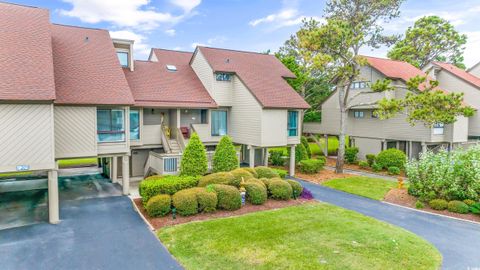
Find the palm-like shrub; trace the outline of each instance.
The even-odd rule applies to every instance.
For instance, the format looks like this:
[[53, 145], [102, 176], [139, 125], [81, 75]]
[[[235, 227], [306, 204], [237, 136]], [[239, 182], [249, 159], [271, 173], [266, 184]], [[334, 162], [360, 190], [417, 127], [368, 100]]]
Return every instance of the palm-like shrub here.
[[207, 173], [208, 167], [208, 162], [205, 147], [196, 133], [193, 133], [189, 141], [188, 145], [187, 145], [183, 154], [180, 166], [180, 175], [185, 176], [196, 176], [203, 175]]
[[213, 158], [213, 172], [225, 172], [233, 170], [239, 167], [239, 162], [235, 148], [230, 137], [228, 136], [223, 136], [216, 148]]

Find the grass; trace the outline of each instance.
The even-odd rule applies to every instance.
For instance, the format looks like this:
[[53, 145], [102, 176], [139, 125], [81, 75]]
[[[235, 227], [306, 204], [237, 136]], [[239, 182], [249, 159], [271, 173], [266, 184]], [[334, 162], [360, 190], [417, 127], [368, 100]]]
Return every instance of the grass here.
[[34, 174], [31, 172], [26, 171], [28, 172], [18, 172], [4, 173], [0, 173], [0, 178], [8, 178], [22, 176], [28, 176]]
[[69, 159], [59, 160], [59, 167], [61, 168], [74, 167], [85, 166], [96, 165], [97, 163], [97, 158], [80, 158], [76, 159]]
[[238, 217], [211, 220], [202, 222], [195, 222], [162, 229], [158, 232], [158, 236], [180, 263], [187, 269], [439, 269], [441, 262], [441, 255], [430, 243], [408, 231], [349, 210], [322, 203], [314, 203], [304, 205], [254, 213]]
[[382, 200], [387, 192], [392, 188], [396, 187], [398, 183], [391, 181], [377, 178], [361, 177], [348, 177], [350, 178], [333, 179], [325, 181], [322, 185], [332, 188], [346, 192], [358, 195], [376, 200]]
[[[319, 142], [321, 146], [321, 149], [317, 143], [311, 142], [309, 144], [311, 151], [313, 155], [323, 155], [323, 150], [325, 143], [325, 139], [323, 138], [319, 138]], [[336, 137], [330, 136], [328, 139], [328, 152], [331, 154], [336, 153], [337, 150], [339, 145], [338, 138]], [[274, 148], [268, 148], [271, 149], [282, 150], [285, 156], [288, 155], [287, 148], [283, 147], [278, 147]], [[347, 146], [348, 144], [348, 138], [347, 140]]]

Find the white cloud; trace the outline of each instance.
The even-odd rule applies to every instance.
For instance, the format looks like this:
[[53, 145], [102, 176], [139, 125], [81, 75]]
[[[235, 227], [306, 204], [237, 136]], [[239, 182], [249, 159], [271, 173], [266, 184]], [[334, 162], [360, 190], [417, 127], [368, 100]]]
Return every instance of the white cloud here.
[[151, 4], [151, 0], [63, 0], [64, 2], [72, 4], [73, 7], [69, 10], [60, 10], [60, 14], [71, 17], [79, 18], [81, 21], [94, 24], [94, 23], [107, 22], [119, 27], [123, 28], [127, 27], [142, 30], [150, 30], [156, 28], [162, 23], [169, 24], [173, 24], [177, 23], [189, 15], [192, 10], [201, 3], [201, 0], [171, 0], [171, 3], [181, 8], [184, 13], [180, 15], [174, 15], [170, 13], [157, 11]]
[[193, 42], [191, 45], [191, 48], [195, 49], [197, 46], [208, 46], [206, 44], [197, 42]]
[[176, 30], [174, 29], [169, 29], [165, 31], [165, 35], [166, 34], [169, 36], [175, 36], [176, 34]]
[[229, 39], [224, 36], [215, 36], [215, 37], [207, 39], [207, 42], [205, 43], [197, 42], [193, 42], [191, 45], [191, 46], [194, 50], [197, 46], [217, 46], [222, 44]]
[[480, 62], [480, 31], [471, 31], [469, 32], [462, 32], [462, 34], [466, 34], [468, 37], [466, 47], [464, 54], [465, 60], [465, 64], [468, 68], [474, 65], [479, 62]]
[[150, 51], [150, 45], [146, 44], [145, 41], [146, 40], [145, 36], [135, 33], [131, 31], [121, 30], [123, 31], [110, 31], [110, 36], [113, 38], [125, 39], [134, 40], [135, 42], [133, 48], [134, 46], [134, 52], [136, 56], [135, 59], [137, 56], [141, 56], [137, 58], [143, 58], [149, 55]]
[[[301, 24], [304, 19], [311, 18], [307, 16], [300, 15], [296, 8], [287, 8], [279, 11], [279, 12], [271, 14], [265, 17], [253, 20], [249, 22], [249, 26], [250, 25], [254, 27], [262, 24], [270, 24], [276, 29], [284, 27], [292, 26]], [[323, 19], [318, 17], [311, 17], [316, 20], [323, 21]]]

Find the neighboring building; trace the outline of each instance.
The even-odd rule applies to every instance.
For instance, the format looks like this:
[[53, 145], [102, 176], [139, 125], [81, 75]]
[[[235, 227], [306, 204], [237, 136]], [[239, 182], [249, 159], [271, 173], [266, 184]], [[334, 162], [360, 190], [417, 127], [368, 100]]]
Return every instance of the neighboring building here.
[[[0, 59], [3, 70], [0, 74], [0, 173], [22, 171], [48, 171], [49, 221], [54, 223], [58, 222], [58, 159], [98, 157], [105, 173], [115, 182], [121, 177], [124, 194], [128, 194], [130, 177], [140, 179], [149, 174], [178, 174], [181, 156], [190, 135], [196, 131], [209, 150], [213, 150], [222, 136], [228, 135], [241, 147], [240, 160], [251, 167], [266, 164], [268, 157], [267, 147], [287, 146], [293, 148], [300, 142], [303, 110], [310, 107], [284, 80], [295, 76], [272, 55], [202, 47], [197, 47], [194, 53], [152, 49], [148, 61], [133, 61], [133, 41], [116, 39], [112, 40], [106, 30], [51, 24], [48, 10], [0, 2], [0, 22], [1, 36]], [[294, 151], [292, 151], [290, 173], [294, 173]]]
[[[418, 122], [414, 127], [408, 123], [405, 115], [401, 114], [390, 119], [382, 120], [375, 117], [373, 112], [377, 106], [370, 104], [383, 98], [396, 98], [403, 97], [407, 94], [406, 81], [415, 76], [426, 76], [424, 72], [405, 62], [373, 57], [366, 57], [368, 65], [362, 67], [357, 80], [353, 83], [350, 96], [354, 98], [351, 102], [354, 106], [349, 110], [347, 120], [347, 133], [350, 137], [350, 144], [359, 148], [358, 159], [365, 159], [365, 154], [376, 154], [384, 149], [395, 148], [402, 150], [411, 158], [418, 157], [419, 153], [428, 149], [435, 149], [441, 146], [451, 147], [468, 141], [469, 120], [464, 117], [459, 117], [456, 123], [448, 125], [439, 124], [430, 128]], [[322, 105], [322, 123], [304, 123], [304, 133], [313, 133], [327, 135], [338, 135], [340, 130], [339, 123], [340, 116], [337, 91], [335, 91]], [[380, 93], [372, 92], [368, 85], [384, 78], [390, 79], [395, 90]], [[450, 89], [441, 87], [442, 89], [450, 91]], [[365, 94], [357, 95], [360, 91]]]

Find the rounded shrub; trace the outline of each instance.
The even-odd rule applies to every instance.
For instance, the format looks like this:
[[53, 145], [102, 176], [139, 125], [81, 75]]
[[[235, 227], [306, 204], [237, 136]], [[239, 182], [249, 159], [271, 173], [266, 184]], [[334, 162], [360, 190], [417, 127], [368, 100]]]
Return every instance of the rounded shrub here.
[[284, 154], [284, 150], [280, 149], [270, 149], [269, 152], [269, 160], [272, 165], [277, 166], [284, 166], [285, 162]]
[[227, 185], [220, 184], [216, 184], [212, 186], [217, 195], [218, 200], [218, 204], [217, 205], [219, 209], [230, 210], [228, 211], [236, 210], [241, 208], [241, 195], [239, 190], [235, 187]]
[[306, 151], [307, 157], [307, 158], [311, 158], [312, 154], [311, 151], [310, 146], [306, 137], [305, 136], [301, 136], [301, 143], [304, 147]]
[[[265, 183], [262, 181], [258, 179], [254, 178], [249, 178], [251, 179], [247, 179], [246, 182], [247, 183], [256, 183], [266, 188], [267, 187]], [[265, 179], [267, 178], [262, 178]]]
[[287, 181], [280, 179], [275, 179], [270, 182], [268, 186], [269, 193], [271, 198], [278, 200], [288, 200], [292, 197], [292, 193], [293, 193], [292, 187]]
[[195, 188], [190, 189], [195, 193], [197, 200], [198, 208], [198, 212], [202, 212], [206, 213], [215, 211], [217, 207], [217, 202], [218, 202], [216, 193], [213, 191], [208, 191], [207, 188], [199, 187]]
[[285, 179], [288, 174], [288, 171], [283, 169], [279, 169], [273, 168], [272, 170], [278, 174], [280, 178]]
[[268, 187], [271, 181], [275, 179], [279, 179], [278, 178], [274, 178], [270, 179], [271, 178], [262, 178], [258, 179], [265, 185], [265, 188], [266, 186], [268, 190]]
[[235, 169], [239, 167], [239, 162], [235, 148], [230, 137], [228, 136], [223, 136], [220, 141], [216, 148], [212, 161], [213, 172], [227, 172]]
[[400, 168], [399, 168], [395, 166], [390, 166], [392, 167], [388, 167], [388, 174], [393, 175], [399, 175], [400, 173]]
[[383, 169], [382, 165], [378, 164], [379, 163], [374, 163], [371, 167], [374, 172], [379, 172]]
[[255, 169], [254, 168], [246, 167], [241, 168], [251, 173], [254, 178], [259, 178], [257, 173]]
[[148, 216], [153, 217], [164, 216], [168, 214], [171, 210], [171, 196], [167, 194], [160, 194], [162, 195], [157, 195], [150, 198], [147, 203], [146, 205], [146, 209]]
[[435, 199], [430, 201], [429, 200], [429, 204], [432, 209], [437, 210], [443, 210], [447, 209], [448, 205], [448, 202], [446, 200], [440, 199]]
[[200, 176], [206, 174], [208, 170], [208, 162], [205, 147], [196, 133], [193, 133], [184, 151], [180, 165], [180, 175], [185, 176]]
[[274, 171], [271, 168], [263, 166], [254, 167], [257, 174], [257, 178], [272, 178], [279, 177], [279, 175]]
[[230, 185], [238, 187], [240, 184], [240, 180], [236, 179], [234, 175], [232, 173], [228, 172], [218, 172], [201, 177], [198, 183], [198, 186], [203, 187], [204, 187], [211, 184], [221, 184]]
[[291, 185], [292, 189], [292, 194], [294, 198], [298, 198], [302, 193], [303, 191], [303, 187], [299, 182], [292, 180], [288, 179], [290, 180], [285, 180]]
[[357, 159], [357, 155], [359, 151], [359, 148], [357, 147], [349, 147], [345, 149], [345, 153], [344, 156], [347, 163], [353, 164]]
[[323, 160], [319, 159], [307, 159], [309, 160], [304, 160], [300, 161], [299, 166], [299, 170], [303, 173], [311, 174], [318, 173], [319, 171], [323, 169], [324, 164], [325, 164]]
[[418, 209], [423, 209], [425, 206], [423, 202], [419, 200], [417, 200], [415, 204], [415, 207]]
[[197, 197], [194, 189], [186, 189], [178, 192], [173, 195], [172, 198], [173, 206], [175, 207], [178, 214], [183, 216], [187, 216], [194, 215], [198, 213], [198, 206]]
[[145, 207], [151, 197], [161, 194], [167, 194], [172, 195], [181, 190], [197, 186], [198, 182], [198, 177], [186, 176], [175, 176], [172, 175], [168, 176], [152, 176], [145, 179], [139, 184], [139, 193], [142, 198], [142, 201]]
[[247, 179], [254, 178], [252, 174], [248, 171], [243, 168], [238, 168], [230, 172], [234, 177], [235, 178], [235, 182], [241, 183], [242, 177], [245, 182]]
[[469, 206], [465, 203], [461, 201], [455, 200], [454, 201], [450, 201], [447, 208], [449, 212], [464, 214], [468, 213], [469, 211]]
[[366, 156], [365, 156], [369, 166], [371, 166], [375, 163], [376, 157], [376, 155], [372, 154], [366, 154]]
[[267, 190], [263, 184], [255, 183], [257, 182], [250, 181], [245, 184], [246, 196], [247, 200], [251, 203], [255, 205], [259, 205], [264, 204], [267, 199]]
[[476, 202], [473, 200], [469, 199], [465, 199], [463, 202], [469, 206], [471, 206], [475, 204]]
[[361, 161], [358, 163], [359, 167], [364, 169], [369, 167], [369, 163], [366, 161]]
[[391, 149], [384, 150], [379, 153], [376, 158], [375, 162], [381, 166], [382, 168], [387, 169], [390, 167], [398, 167], [399, 169], [403, 169], [405, 165], [406, 160], [406, 156], [404, 152], [400, 150], [393, 148], [389, 148]]

